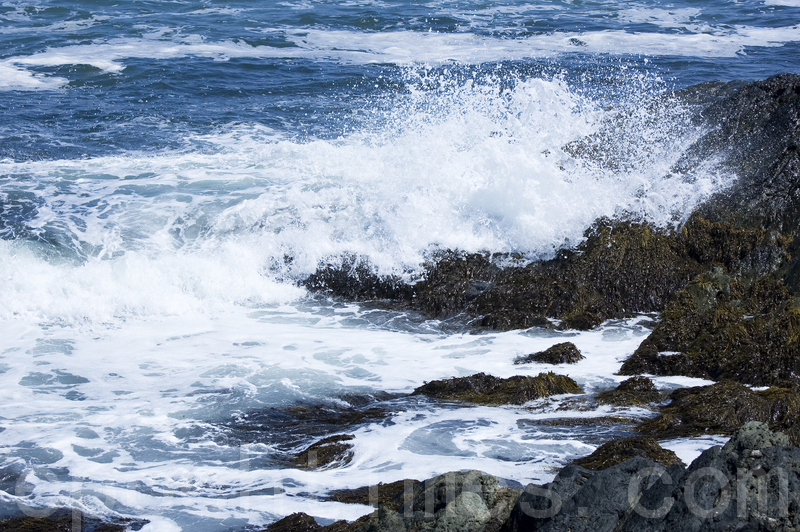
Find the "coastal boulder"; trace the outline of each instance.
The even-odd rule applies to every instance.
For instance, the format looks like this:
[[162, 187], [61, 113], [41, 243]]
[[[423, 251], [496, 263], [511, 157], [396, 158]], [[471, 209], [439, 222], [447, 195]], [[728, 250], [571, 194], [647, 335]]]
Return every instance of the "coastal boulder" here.
[[553, 395], [564, 394], [580, 394], [584, 393], [574, 380], [569, 377], [549, 372], [540, 374], [535, 377], [521, 376], [515, 376], [504, 379], [480, 373], [467, 377], [457, 377], [429, 382], [415, 389], [412, 395], [423, 395], [436, 399], [451, 401], [459, 401], [483, 405], [501, 405], [510, 404], [521, 405], [530, 401]]
[[556, 344], [545, 350], [518, 358], [514, 360], [514, 364], [535, 363], [533, 362], [552, 364], [573, 364], [585, 358], [574, 344], [570, 342], [565, 342]]
[[635, 376], [621, 382], [615, 389], [599, 393], [595, 398], [598, 403], [605, 404], [610, 404], [616, 406], [640, 406], [660, 401], [662, 398], [651, 379], [643, 376]]

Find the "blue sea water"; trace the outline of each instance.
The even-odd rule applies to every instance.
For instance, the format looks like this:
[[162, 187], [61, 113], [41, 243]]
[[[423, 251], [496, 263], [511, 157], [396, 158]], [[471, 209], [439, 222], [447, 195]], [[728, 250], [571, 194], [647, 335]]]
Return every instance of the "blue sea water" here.
[[[591, 393], [615, 385], [617, 368], [648, 333], [637, 318], [581, 334], [526, 331], [471, 335], [450, 324], [312, 297], [295, 284], [318, 266], [347, 254], [364, 255], [379, 272], [413, 276], [437, 249], [518, 252], [531, 259], [550, 256], [558, 247], [574, 245], [594, 219], [631, 211], [662, 225], [680, 223], [695, 204], [736, 178], [709, 164], [687, 179], [673, 179], [668, 169], [697, 135], [680, 105], [656, 111], [642, 104], [655, 95], [709, 80], [760, 79], [781, 72], [800, 73], [800, 2], [793, 0], [637, 2], [599, 1], [292, 0], [267, 2], [93, 0], [0, 2], [0, 502], [4, 514], [70, 505], [107, 518], [134, 517], [151, 521], [143, 530], [225, 530], [266, 524], [297, 510], [325, 519], [355, 519], [369, 508], [319, 501], [325, 490], [475, 468], [522, 482], [548, 480], [556, 467], [614, 435], [598, 430], [547, 431], [529, 420], [555, 416], [555, 406], [457, 409], [400, 401], [390, 422], [357, 426], [353, 462], [320, 473], [288, 468], [278, 458], [313, 441], [314, 437], [291, 439], [266, 425], [262, 439], [239, 441], [227, 430], [231, 419], [273, 407], [338, 399], [351, 393], [407, 393], [427, 380], [483, 371], [501, 376], [545, 370], [512, 366], [513, 358], [570, 337], [588, 358], [568, 371]], [[628, 157], [613, 171], [573, 157], [562, 146], [588, 134], [622, 111], [630, 128], [614, 137]], [[716, 439], [664, 442], [691, 457]], [[656, 381], [664, 389], [697, 381], [667, 378]], [[588, 417], [609, 414], [598, 409], [574, 414]]]

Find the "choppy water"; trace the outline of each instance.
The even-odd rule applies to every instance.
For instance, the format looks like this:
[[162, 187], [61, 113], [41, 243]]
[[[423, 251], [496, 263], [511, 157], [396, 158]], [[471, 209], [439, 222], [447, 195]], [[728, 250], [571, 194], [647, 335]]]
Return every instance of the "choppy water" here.
[[[679, 223], [700, 200], [735, 179], [706, 164], [687, 179], [670, 178], [667, 170], [697, 134], [678, 105], [655, 114], [641, 103], [656, 94], [702, 81], [761, 78], [783, 71], [800, 72], [800, 4], [795, 0], [723, 2], [413, 1], [155, 2], [0, 2], [0, 493], [4, 515], [25, 505], [75, 506], [97, 515], [148, 519], [147, 531], [213, 531], [264, 524], [299, 509], [324, 519], [354, 519], [369, 509], [318, 500], [326, 490], [476, 468], [524, 483], [551, 479], [555, 467], [626, 431], [626, 427], [550, 427], [536, 421], [560, 416], [595, 417], [611, 414], [608, 409], [556, 412], [557, 403], [544, 402], [523, 408], [461, 408], [401, 398], [381, 402], [391, 416], [347, 429], [357, 435], [351, 464], [316, 473], [286, 467], [285, 456], [318, 438], [314, 430], [287, 432], [269, 408], [326, 402], [343, 406], [341, 397], [408, 393], [426, 380], [482, 372], [505, 376], [543, 372], [544, 366], [513, 366], [513, 359], [569, 338], [587, 355], [580, 364], [562, 368], [590, 392], [615, 386], [618, 367], [648, 333], [644, 317], [610, 324], [586, 333], [521, 331], [476, 334], [416, 316], [314, 299], [295, 284], [320, 264], [346, 253], [365, 255], [379, 271], [412, 276], [436, 249], [519, 252], [536, 259], [577, 241], [596, 217], [632, 211], [662, 225]], [[590, 133], [618, 112], [632, 118], [617, 135], [626, 163], [614, 171], [574, 158], [560, 148]], [[242, 436], [238, 422], [255, 412], [264, 414], [264, 437]], [[687, 460], [719, 440], [665, 442]], [[663, 377], [656, 382], [663, 389], [702, 381]]]

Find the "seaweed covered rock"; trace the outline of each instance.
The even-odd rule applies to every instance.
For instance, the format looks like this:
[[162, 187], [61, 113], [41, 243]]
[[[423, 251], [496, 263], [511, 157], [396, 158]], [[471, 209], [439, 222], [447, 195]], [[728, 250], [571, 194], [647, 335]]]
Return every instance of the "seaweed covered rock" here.
[[563, 342], [552, 346], [546, 350], [521, 357], [514, 360], [514, 364], [521, 364], [537, 362], [551, 364], [573, 364], [585, 358], [574, 344], [570, 342]]
[[660, 310], [673, 292], [684, 285], [699, 269], [695, 261], [687, 256], [684, 245], [672, 231], [656, 228], [647, 223], [601, 219], [585, 232], [586, 240], [574, 251], [562, 250], [553, 260], [533, 263], [523, 268], [508, 268], [499, 273], [491, 287], [477, 297], [470, 312], [481, 317], [480, 325], [496, 329], [528, 328], [534, 319], [541, 320], [547, 316], [562, 319], [564, 328], [590, 329], [607, 319], [626, 316], [636, 312], [651, 312]]
[[744, 385], [731, 381], [722, 381], [709, 386], [676, 389], [670, 396], [672, 402], [661, 408], [659, 416], [641, 423], [637, 428], [638, 432], [658, 438], [669, 438], [707, 434], [732, 434], [746, 423], [752, 421], [767, 422], [772, 429], [786, 432], [794, 445], [800, 444], [800, 396], [797, 389], [775, 388], [759, 391], [754, 391]]
[[369, 261], [362, 257], [347, 254], [341, 257], [339, 261], [328, 263], [320, 264], [316, 271], [300, 283], [304, 287], [313, 292], [320, 292], [350, 301], [384, 300], [405, 301], [410, 301], [413, 296], [413, 290], [411, 286], [397, 275], [381, 276], [376, 273]]
[[124, 532], [128, 530], [139, 530], [150, 522], [142, 519], [133, 520], [129, 519], [115, 519], [111, 521], [105, 521], [85, 514], [75, 509], [63, 508], [53, 510], [50, 514], [44, 517], [26, 516], [14, 517], [0, 520], [0, 530], [6, 532], [71, 532], [75, 531], [98, 532]]
[[432, 317], [446, 317], [461, 312], [481, 293], [491, 285], [500, 270], [490, 259], [489, 254], [464, 254], [456, 252], [438, 254], [426, 268], [424, 279], [413, 286], [415, 308]]
[[334, 490], [327, 496], [327, 500], [346, 503], [367, 505], [377, 507], [381, 506], [391, 510], [397, 511], [407, 500], [422, 489], [420, 480], [406, 479], [386, 484], [381, 483], [371, 486], [367, 486], [351, 489]]
[[683, 289], [678, 291], [670, 300], [653, 332], [621, 367], [620, 374], [629, 375], [648, 373], [659, 375], [683, 375], [718, 380], [729, 379], [752, 385], [792, 386], [800, 382], [800, 310], [795, 308], [795, 300], [782, 282], [766, 276], [748, 286], [743, 285], [740, 278], [728, 276], [720, 266], [697, 276]]
[[346, 532], [349, 528], [350, 524], [345, 521], [338, 521], [326, 526], [319, 525], [314, 518], [302, 512], [298, 512], [289, 515], [278, 521], [268, 526], [263, 532]]
[[497, 405], [514, 404], [518, 405], [547, 396], [562, 394], [580, 394], [584, 393], [574, 380], [568, 377], [549, 372], [540, 374], [535, 377], [517, 376], [504, 379], [480, 373], [467, 377], [457, 377], [429, 382], [415, 389], [412, 395], [423, 395], [440, 400], [459, 401], [483, 405]]
[[657, 441], [651, 437], [635, 436], [633, 437], [610, 441], [600, 446], [591, 454], [581, 458], [575, 459], [572, 463], [585, 469], [597, 471], [619, 464], [635, 456], [642, 457], [667, 467], [677, 463], [684, 465], [674, 452], [661, 447]]
[[603, 404], [610, 404], [616, 406], [639, 406], [660, 401], [662, 398], [651, 379], [643, 376], [635, 376], [621, 382], [615, 389], [599, 393], [596, 397], [597, 402]]

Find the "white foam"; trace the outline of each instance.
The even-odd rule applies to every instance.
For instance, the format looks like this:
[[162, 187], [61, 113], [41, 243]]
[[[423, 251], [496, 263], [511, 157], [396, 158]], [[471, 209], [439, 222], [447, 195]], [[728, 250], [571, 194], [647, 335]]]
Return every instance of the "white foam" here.
[[[163, 31], [154, 30], [149, 38], [118, 38], [96, 43], [50, 48], [40, 53], [6, 59], [7, 64], [31, 66], [53, 66], [85, 64], [110, 72], [118, 72], [125, 68], [125, 60], [135, 58], [164, 60], [188, 57], [199, 57], [222, 61], [234, 58], [268, 59], [281, 58], [298, 58], [349, 63], [440, 64], [451, 62], [470, 64], [551, 56], [556, 53], [574, 52], [623, 54], [666, 55], [685, 57], [733, 57], [748, 47], [774, 47], [798, 41], [800, 25], [771, 28], [744, 26], [721, 29], [698, 26], [690, 33], [646, 33], [623, 30], [610, 30], [583, 32], [557, 32], [520, 38], [492, 37], [466, 33], [445, 33], [402, 31], [371, 33], [331, 30], [288, 30], [282, 33], [297, 46], [290, 47], [251, 46], [243, 42], [227, 41], [210, 41], [200, 35], [171, 35], [169, 40], [164, 40]], [[678, 19], [666, 20], [649, 12], [631, 11], [626, 14], [633, 22], [655, 20], [658, 24], [669, 26], [680, 23]]]
[[9, 90], [18, 90], [22, 91], [33, 90], [51, 90], [59, 88], [66, 84], [68, 80], [62, 78], [42, 75], [38, 74], [22, 69], [15, 65], [13, 61], [4, 61], [0, 63], [0, 91]]

